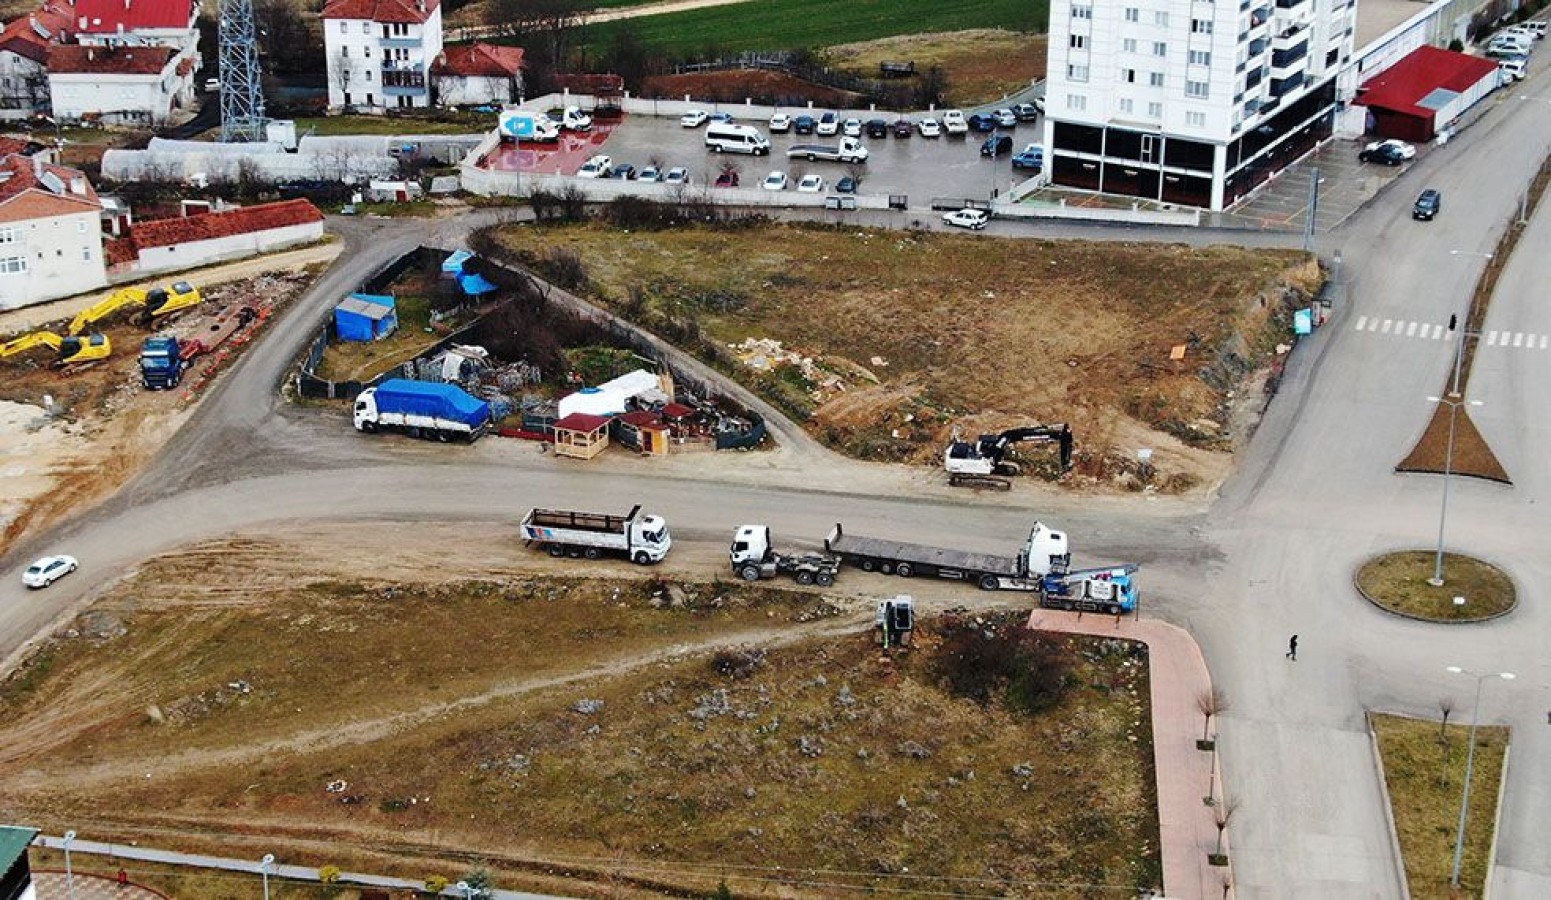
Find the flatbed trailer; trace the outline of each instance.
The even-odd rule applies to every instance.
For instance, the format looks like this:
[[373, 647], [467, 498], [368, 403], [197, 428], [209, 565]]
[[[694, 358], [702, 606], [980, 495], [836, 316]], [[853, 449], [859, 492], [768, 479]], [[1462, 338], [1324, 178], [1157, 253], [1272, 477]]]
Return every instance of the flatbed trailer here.
[[1042, 589], [1041, 576], [1067, 568], [1070, 559], [1065, 535], [1036, 522], [1022, 552], [1012, 556], [969, 552], [908, 542], [848, 534], [838, 522], [825, 539], [826, 552], [839, 556], [844, 562], [866, 571], [910, 577], [918, 575], [975, 583], [983, 590], [1009, 590], [1038, 591]]

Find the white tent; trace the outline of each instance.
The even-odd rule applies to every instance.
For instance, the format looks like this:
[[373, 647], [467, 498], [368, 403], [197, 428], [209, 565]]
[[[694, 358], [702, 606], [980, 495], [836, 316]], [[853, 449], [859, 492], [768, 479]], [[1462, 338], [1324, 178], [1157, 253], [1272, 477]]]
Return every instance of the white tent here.
[[596, 387], [587, 387], [560, 399], [558, 406], [558, 416], [563, 418], [574, 413], [583, 413], [595, 415], [608, 415], [626, 412], [626, 402], [631, 399], [642, 398], [665, 401], [672, 400], [662, 393], [658, 376], [644, 369], [631, 372]]

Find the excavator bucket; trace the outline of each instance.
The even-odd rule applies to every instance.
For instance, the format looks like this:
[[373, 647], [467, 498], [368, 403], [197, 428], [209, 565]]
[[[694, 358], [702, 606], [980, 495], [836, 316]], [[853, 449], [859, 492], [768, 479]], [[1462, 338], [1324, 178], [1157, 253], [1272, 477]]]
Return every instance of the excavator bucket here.
[[95, 333], [85, 337], [73, 336], [63, 339], [60, 345], [56, 365], [69, 365], [106, 359], [111, 353], [111, 342], [105, 334]]
[[35, 347], [46, 346], [56, 350], [61, 346], [62, 338], [46, 330], [27, 334], [12, 340], [0, 346], [0, 359], [24, 352]]
[[97, 303], [80, 312], [72, 321], [69, 328], [69, 335], [80, 335], [88, 327], [107, 318], [125, 307], [142, 307], [146, 303], [147, 292], [138, 288], [126, 288], [116, 291]]

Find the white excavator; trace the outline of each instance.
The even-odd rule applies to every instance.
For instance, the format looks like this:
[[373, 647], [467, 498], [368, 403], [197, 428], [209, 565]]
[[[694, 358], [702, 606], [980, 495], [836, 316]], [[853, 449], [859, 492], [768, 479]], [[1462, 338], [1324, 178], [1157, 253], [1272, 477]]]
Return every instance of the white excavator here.
[[1008, 458], [1009, 451], [1017, 444], [1030, 443], [1039, 445], [1054, 444], [1058, 446], [1060, 466], [1063, 472], [1071, 468], [1073, 437], [1070, 425], [1064, 424], [1036, 425], [1010, 429], [997, 434], [982, 434], [975, 442], [964, 440], [956, 433], [944, 453], [944, 466], [952, 486], [972, 487], [1006, 491], [1011, 489], [1010, 476], [1021, 474], [1021, 468], [1016, 461]]

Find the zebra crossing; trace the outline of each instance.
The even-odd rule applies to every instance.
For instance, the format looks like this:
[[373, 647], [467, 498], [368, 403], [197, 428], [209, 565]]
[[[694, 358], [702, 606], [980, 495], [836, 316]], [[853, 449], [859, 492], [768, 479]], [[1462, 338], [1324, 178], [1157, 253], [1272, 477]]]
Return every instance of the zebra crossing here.
[[[1438, 341], [1456, 336], [1443, 324], [1365, 316], [1358, 317], [1353, 330], [1395, 337]], [[1501, 330], [1489, 330], [1480, 335], [1481, 346], [1492, 347], [1544, 350], [1551, 349], [1551, 335]]]

